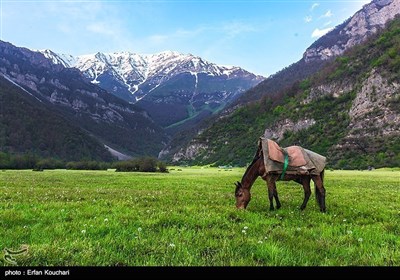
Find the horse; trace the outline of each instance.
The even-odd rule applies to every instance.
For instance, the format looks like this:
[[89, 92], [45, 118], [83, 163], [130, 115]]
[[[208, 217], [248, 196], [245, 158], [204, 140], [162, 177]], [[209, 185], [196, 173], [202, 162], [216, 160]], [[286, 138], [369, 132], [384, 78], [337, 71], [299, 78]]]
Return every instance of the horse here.
[[315, 187], [316, 198], [321, 212], [326, 212], [325, 199], [324, 176], [324, 169], [317, 174], [306, 172], [302, 174], [279, 172], [266, 172], [264, 157], [265, 157], [260, 141], [258, 149], [251, 163], [247, 168], [241, 180], [241, 182], [237, 181], [235, 190], [236, 206], [239, 209], [246, 209], [251, 199], [250, 191], [252, 186], [257, 178], [260, 177], [266, 182], [268, 190], [268, 194], [270, 205], [269, 209], [274, 210], [273, 198], [274, 199], [278, 210], [281, 206], [276, 186], [276, 181], [281, 180], [286, 181], [290, 181], [292, 180], [302, 185], [304, 190], [304, 200], [299, 209], [303, 211], [306, 207], [311, 194], [310, 182], [313, 180]]

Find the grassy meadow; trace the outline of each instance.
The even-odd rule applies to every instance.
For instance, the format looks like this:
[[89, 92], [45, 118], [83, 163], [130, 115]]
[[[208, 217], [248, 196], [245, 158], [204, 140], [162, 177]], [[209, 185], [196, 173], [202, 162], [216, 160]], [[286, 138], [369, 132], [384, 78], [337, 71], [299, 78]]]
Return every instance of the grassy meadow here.
[[0, 262], [5, 266], [12, 265], [4, 260], [5, 249], [16, 250], [27, 244], [28, 253], [14, 256], [18, 266], [400, 266], [400, 169], [364, 171], [326, 171], [325, 178], [327, 213], [320, 213], [313, 194], [305, 211], [298, 210], [303, 198], [303, 187], [293, 182], [278, 182], [277, 186], [282, 206], [280, 210], [270, 211], [265, 182], [259, 177], [252, 189], [252, 199], [246, 211], [235, 209], [234, 182], [240, 180], [245, 168], [235, 168], [230, 170], [213, 168], [186, 168], [172, 167], [169, 173], [124, 173], [109, 171], [93, 171], [49, 170], [38, 172], [27, 170], [12, 170], [0, 171], [0, 247], [2, 254]]

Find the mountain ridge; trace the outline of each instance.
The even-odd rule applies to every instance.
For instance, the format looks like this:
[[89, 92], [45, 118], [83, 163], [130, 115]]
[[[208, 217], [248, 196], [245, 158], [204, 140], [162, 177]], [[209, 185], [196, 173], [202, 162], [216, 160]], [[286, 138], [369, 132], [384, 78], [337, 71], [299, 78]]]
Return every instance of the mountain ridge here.
[[373, 1], [363, 6], [363, 8], [357, 12], [350, 18], [314, 42], [305, 52], [302, 58], [307, 62], [317, 59], [322, 60], [326, 60], [332, 57], [340, 55], [346, 50], [366, 40], [370, 35], [375, 33], [380, 29], [384, 27], [386, 23], [394, 18], [400, 11], [400, 0], [373, 0]]
[[295, 62], [272, 75], [240, 96], [231, 106], [240, 106], [247, 103], [259, 100], [264, 96], [269, 95], [275, 95], [285, 87], [290, 86], [293, 82], [301, 80], [319, 71], [327, 61], [341, 54], [348, 49], [367, 40], [369, 36], [374, 34], [385, 26], [388, 21], [393, 20], [396, 15], [400, 14], [400, 0], [374, 0], [365, 5], [351, 17], [318, 39], [307, 48], [303, 54], [303, 56], [299, 61]]
[[[242, 74], [254, 76], [256, 80], [262, 81], [265, 77], [253, 74], [237, 66], [224, 66], [209, 62], [201, 57], [190, 54], [185, 54], [174, 51], [164, 51], [153, 54], [141, 54], [125, 51], [109, 53], [105, 53], [99, 52], [92, 54], [74, 56], [66, 54], [59, 54], [48, 49], [38, 51], [42, 53], [56, 64], [60, 64], [68, 68], [75, 67], [82, 71], [90, 79], [92, 83], [99, 83], [97, 77], [107, 71], [111, 71], [125, 84], [129, 91], [136, 99], [130, 101], [134, 103], [145, 97], [139, 91], [139, 86], [150, 79], [157, 79], [161, 82], [163, 77], [167, 79], [173, 74], [191, 73], [193, 75], [204, 73], [213, 76], [226, 76], [229, 78]], [[160, 82], [147, 90], [150, 92], [159, 86]]]

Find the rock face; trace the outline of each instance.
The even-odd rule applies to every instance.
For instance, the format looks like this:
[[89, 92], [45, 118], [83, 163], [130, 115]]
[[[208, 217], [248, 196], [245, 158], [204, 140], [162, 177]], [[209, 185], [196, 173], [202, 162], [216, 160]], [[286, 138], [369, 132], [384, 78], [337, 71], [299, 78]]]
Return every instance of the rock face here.
[[400, 98], [400, 92], [399, 94], [400, 85], [396, 82], [390, 82], [375, 71], [372, 71], [368, 77], [364, 82], [360, 91], [359, 90], [356, 97], [353, 101], [352, 106], [349, 112], [350, 119], [349, 132], [347, 138], [357, 138], [369, 136], [372, 137], [378, 134], [387, 136], [400, 134], [400, 129], [399, 125], [400, 121], [400, 112], [390, 105], [393, 101]]
[[299, 120], [296, 122], [291, 121], [293, 120], [287, 119], [283, 120], [275, 123], [273, 127], [268, 127], [264, 132], [264, 137], [277, 141], [283, 140], [284, 134], [286, 131], [295, 132], [306, 129], [315, 124], [316, 122], [315, 120], [311, 118], [312, 119], [305, 119]]
[[334, 56], [337, 56], [341, 54], [346, 50], [364, 41], [372, 34], [377, 32], [380, 28], [384, 27], [387, 22], [395, 18], [400, 12], [400, 0], [375, 0], [365, 6], [348, 20], [323, 36], [309, 47], [303, 55], [303, 59], [307, 62], [318, 60], [326, 60]]
[[178, 152], [179, 153], [174, 154], [174, 156], [172, 160], [172, 162], [178, 162], [182, 160], [194, 160], [201, 150], [202, 151], [209, 149], [208, 148], [207, 144], [197, 143], [195, 144], [190, 145], [185, 149], [183, 149]]
[[71, 122], [93, 135], [103, 143], [117, 149], [125, 150], [128, 154], [137, 155], [146, 154], [157, 155], [167, 138], [161, 127], [156, 124], [143, 109], [118, 98], [96, 85], [87, 81], [83, 74], [77, 68], [65, 68], [63, 64], [55, 64], [41, 53], [28, 50], [24, 48], [19, 48], [8, 43], [0, 41], [0, 74], [15, 84], [23, 88], [25, 92], [31, 95], [56, 111]]
[[[366, 137], [372, 137], [380, 135], [387, 136], [391, 136], [400, 135], [400, 112], [391, 104], [396, 100], [400, 98], [400, 84], [395, 81], [390, 81], [378, 73], [374, 68], [364, 80], [361, 87], [353, 88], [354, 83], [351, 79], [340, 82], [325, 83], [314, 88], [311, 88], [310, 92], [304, 100], [303, 104], [307, 104], [311, 102], [318, 102], [318, 99], [328, 96], [338, 98], [343, 95], [356, 91], [355, 97], [348, 112], [343, 112], [348, 114], [350, 121], [348, 127], [348, 131], [342, 143], [349, 142], [348, 140], [360, 139]], [[295, 122], [289, 119], [276, 122], [273, 126], [266, 128], [264, 136], [280, 141], [286, 131], [295, 132], [309, 128], [317, 122], [313, 119], [302, 119]]]

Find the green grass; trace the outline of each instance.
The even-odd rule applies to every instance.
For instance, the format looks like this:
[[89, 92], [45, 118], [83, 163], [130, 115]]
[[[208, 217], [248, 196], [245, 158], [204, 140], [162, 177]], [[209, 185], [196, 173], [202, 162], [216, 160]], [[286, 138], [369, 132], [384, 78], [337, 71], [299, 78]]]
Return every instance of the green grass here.
[[[18, 265], [25, 266], [211, 266], [400, 266], [400, 170], [348, 171], [327, 171], [325, 177], [327, 213], [320, 213], [313, 195], [304, 211], [298, 209], [302, 201], [303, 193], [301, 186], [291, 182], [278, 182], [278, 190], [283, 208], [269, 212], [265, 182], [258, 178], [252, 190], [252, 199], [246, 211], [235, 210], [234, 181], [240, 180], [245, 169], [222, 170], [214, 168], [176, 168], [169, 173], [122, 173], [110, 171], [84, 171], [46, 170], [42, 172], [6, 170], [0, 173], [0, 249], [18, 250], [24, 244], [29, 246], [28, 254], [15, 256]], [[2, 264], [8, 266], [1, 255]]]

